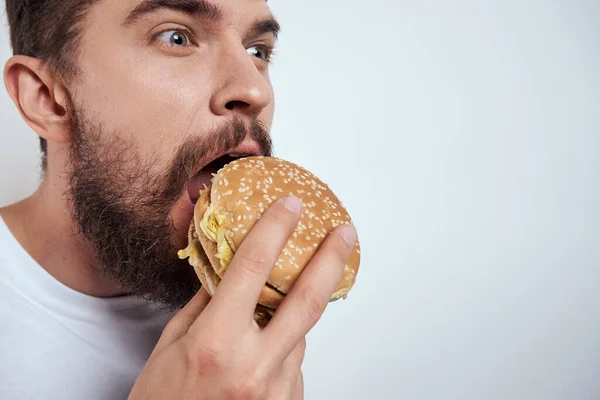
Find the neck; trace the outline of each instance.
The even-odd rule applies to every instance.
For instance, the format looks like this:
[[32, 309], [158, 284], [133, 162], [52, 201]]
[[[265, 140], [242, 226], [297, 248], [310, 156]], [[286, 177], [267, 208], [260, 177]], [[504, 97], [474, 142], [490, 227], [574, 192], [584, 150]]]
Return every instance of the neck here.
[[65, 196], [66, 188], [61, 185], [55, 185], [46, 178], [35, 193], [27, 199], [0, 210], [0, 214], [17, 240], [36, 262], [58, 281], [76, 291], [95, 297], [113, 297], [125, 294], [120, 290], [105, 276], [99, 267], [95, 257], [77, 231], [76, 226], [72, 219]]

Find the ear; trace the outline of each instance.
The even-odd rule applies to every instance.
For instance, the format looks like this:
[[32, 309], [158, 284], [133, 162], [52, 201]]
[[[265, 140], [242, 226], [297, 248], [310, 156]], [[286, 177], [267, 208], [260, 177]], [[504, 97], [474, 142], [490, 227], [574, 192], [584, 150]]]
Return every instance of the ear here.
[[27, 124], [41, 137], [51, 141], [62, 143], [69, 141], [71, 135], [68, 123], [68, 111], [70, 107], [68, 92], [61, 79], [51, 72], [49, 67], [35, 58], [18, 55], [10, 58], [5, 65], [4, 74], [4, 80], [7, 91]]

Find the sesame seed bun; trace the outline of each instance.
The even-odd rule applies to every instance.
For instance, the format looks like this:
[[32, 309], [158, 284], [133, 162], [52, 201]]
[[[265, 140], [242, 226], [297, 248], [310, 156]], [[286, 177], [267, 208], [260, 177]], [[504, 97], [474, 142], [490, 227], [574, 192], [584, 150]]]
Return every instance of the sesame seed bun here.
[[[205, 258], [198, 262], [200, 266], [194, 267], [203, 285], [214, 289], [227, 270], [228, 262], [259, 218], [273, 202], [291, 193], [302, 200], [303, 211], [299, 222], [280, 255], [259, 297], [257, 312], [271, 314], [290, 291], [303, 269], [332, 230], [341, 224], [353, 224], [350, 216], [338, 198], [325, 183], [305, 169], [291, 162], [272, 157], [253, 156], [235, 160], [220, 169], [212, 180], [212, 186], [206, 188], [200, 192], [200, 197], [196, 204], [189, 238], [190, 244], [196, 239], [205, 253]], [[342, 276], [330, 300], [334, 301], [345, 297], [354, 285], [360, 262], [360, 245], [357, 239]]]

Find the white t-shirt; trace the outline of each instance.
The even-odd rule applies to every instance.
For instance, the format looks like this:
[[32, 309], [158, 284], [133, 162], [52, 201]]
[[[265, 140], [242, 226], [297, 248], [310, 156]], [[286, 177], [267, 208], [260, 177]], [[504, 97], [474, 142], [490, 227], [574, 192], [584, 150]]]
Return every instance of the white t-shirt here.
[[126, 399], [131, 388], [171, 315], [150, 304], [133, 297], [124, 297], [108, 299], [94, 298], [75, 291], [58, 282], [30, 257], [17, 241], [0, 217], [0, 400], [20, 399], [67, 400], [115, 400]]

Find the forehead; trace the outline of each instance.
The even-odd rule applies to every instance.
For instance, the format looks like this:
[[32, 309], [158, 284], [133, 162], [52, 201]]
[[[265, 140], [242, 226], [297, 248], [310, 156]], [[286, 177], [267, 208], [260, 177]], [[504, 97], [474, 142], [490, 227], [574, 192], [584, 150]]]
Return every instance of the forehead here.
[[137, 9], [144, 7], [154, 7], [159, 14], [166, 7], [155, 7], [158, 2], [162, 5], [168, 4], [172, 4], [174, 9], [196, 8], [207, 12], [197, 14], [208, 17], [218, 15], [219, 18], [211, 18], [211, 22], [220, 22], [227, 25], [232, 25], [259, 18], [267, 18], [272, 16], [266, 0], [150, 0], [102, 0], [96, 4], [96, 13], [92, 8], [90, 17], [98, 19], [109, 19], [111, 25], [124, 23], [131, 15]]

